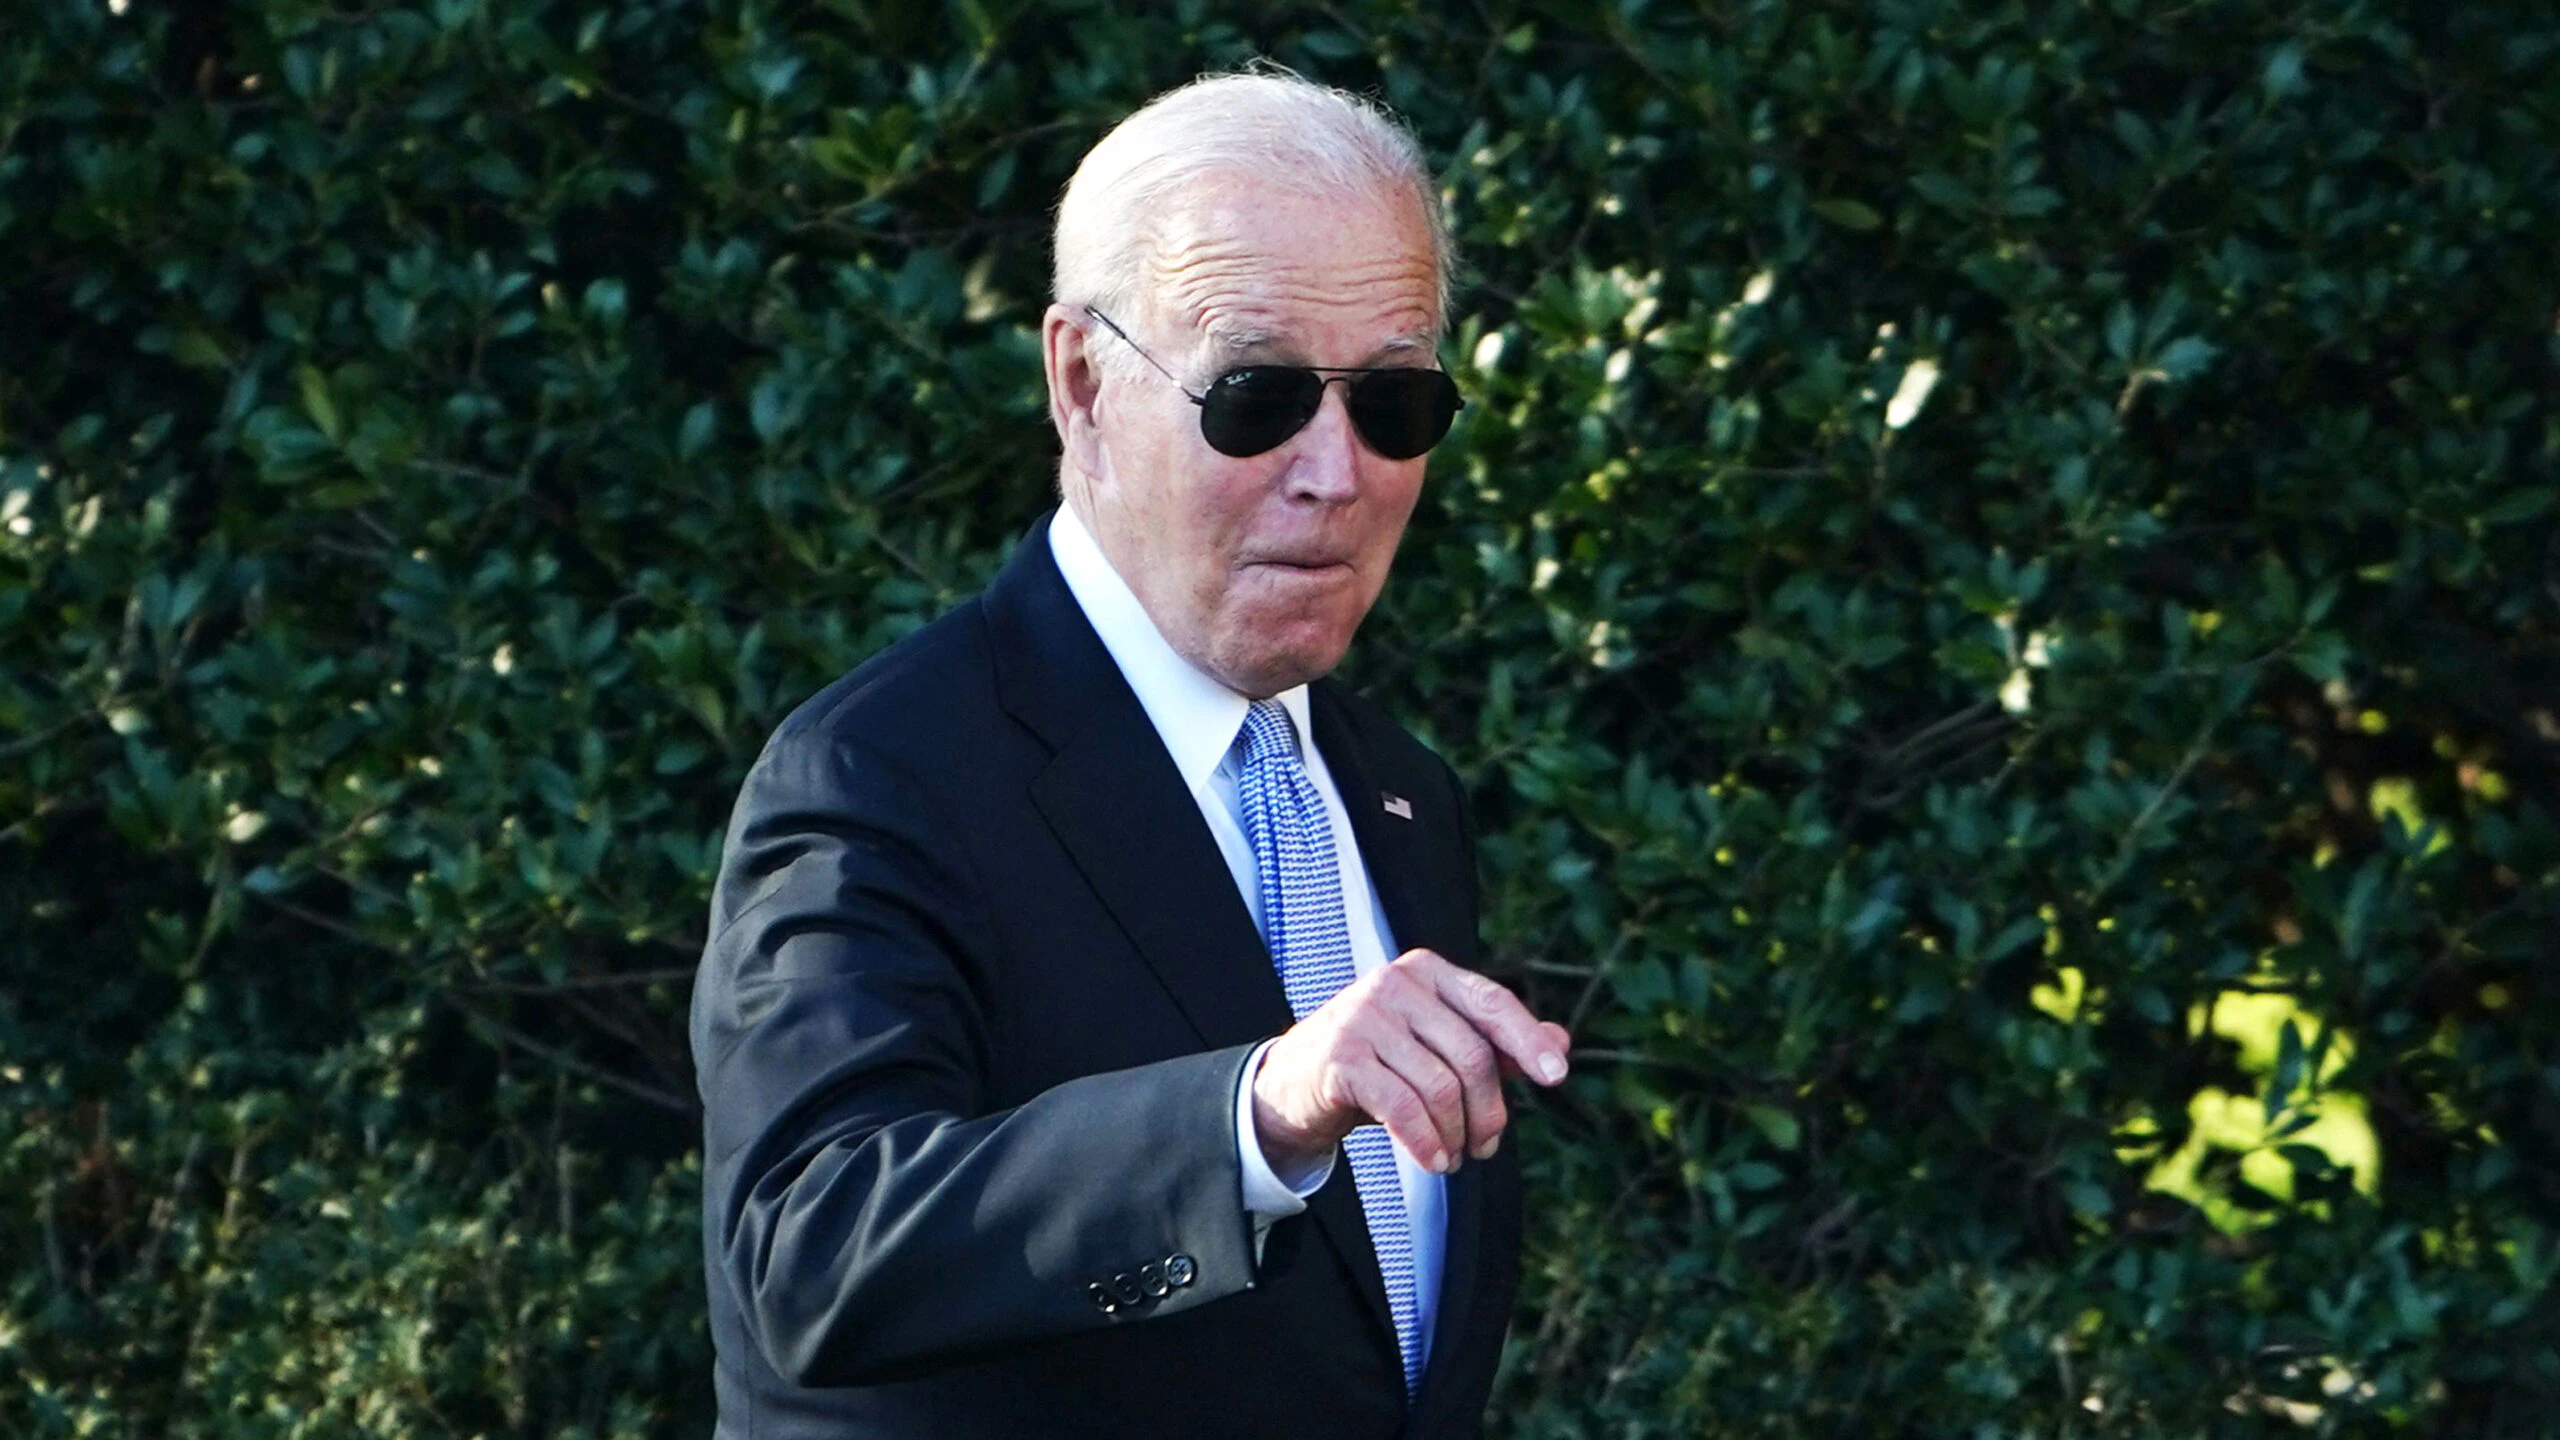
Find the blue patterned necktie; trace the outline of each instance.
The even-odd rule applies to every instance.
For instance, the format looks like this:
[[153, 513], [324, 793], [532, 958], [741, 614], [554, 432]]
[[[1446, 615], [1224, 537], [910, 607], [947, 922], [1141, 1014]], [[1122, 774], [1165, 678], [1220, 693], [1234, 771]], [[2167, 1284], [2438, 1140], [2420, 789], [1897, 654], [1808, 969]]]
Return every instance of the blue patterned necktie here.
[[[1239, 791], [1244, 828], [1256, 855], [1265, 939], [1278, 967], [1292, 1014], [1302, 1020], [1356, 977], [1331, 826], [1322, 797], [1302, 766], [1290, 717], [1281, 704], [1268, 700], [1253, 703], [1233, 747], [1240, 754]], [[1394, 1151], [1384, 1127], [1372, 1124], [1355, 1129], [1343, 1140], [1393, 1316], [1408, 1395], [1420, 1375], [1419, 1334], [1413, 1247]]]

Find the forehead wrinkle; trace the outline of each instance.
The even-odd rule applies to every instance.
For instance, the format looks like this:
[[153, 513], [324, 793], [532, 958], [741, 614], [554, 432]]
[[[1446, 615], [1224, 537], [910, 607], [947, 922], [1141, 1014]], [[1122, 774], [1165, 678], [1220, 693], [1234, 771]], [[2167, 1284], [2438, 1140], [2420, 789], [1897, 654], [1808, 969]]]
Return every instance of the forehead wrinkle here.
[[1275, 252], [1249, 231], [1216, 222], [1204, 223], [1195, 215], [1163, 232], [1147, 257], [1152, 293], [1162, 301], [1162, 313], [1203, 334], [1210, 348], [1223, 352], [1265, 348], [1300, 339], [1292, 320], [1308, 311], [1382, 310], [1400, 324], [1397, 338], [1437, 332], [1437, 274], [1428, 251], [1394, 243], [1347, 258], [1327, 255], [1321, 267], [1293, 255]]
[[1428, 263], [1409, 256], [1391, 256], [1328, 267], [1321, 271], [1286, 257], [1271, 256], [1241, 245], [1211, 245], [1185, 250], [1169, 247], [1155, 258], [1153, 278], [1161, 292], [1197, 303], [1197, 297], [1223, 289], [1276, 292], [1286, 297], [1324, 303], [1345, 291], [1393, 288], [1408, 283], [1424, 295], [1431, 291], [1432, 273]]
[[1167, 277], [1162, 291], [1169, 318], [1198, 334], [1208, 352], [1228, 357], [1255, 352], [1301, 353], [1310, 341], [1307, 329], [1339, 326], [1357, 333], [1387, 329], [1374, 343], [1373, 354], [1433, 348], [1437, 315], [1427, 274], [1402, 295], [1377, 296], [1377, 290], [1397, 290], [1391, 270], [1343, 286], [1310, 284], [1301, 267], [1286, 267], [1282, 273], [1252, 272], [1237, 266], [1215, 266]]

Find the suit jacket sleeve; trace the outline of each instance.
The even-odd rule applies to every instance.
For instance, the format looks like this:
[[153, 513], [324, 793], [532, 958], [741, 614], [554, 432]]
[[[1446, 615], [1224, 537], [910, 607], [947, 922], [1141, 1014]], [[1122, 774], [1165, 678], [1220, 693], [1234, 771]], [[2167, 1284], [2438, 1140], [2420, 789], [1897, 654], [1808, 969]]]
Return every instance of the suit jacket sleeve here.
[[[766, 1362], [796, 1384], [834, 1386], [904, 1378], [1024, 1342], [1175, 1314], [1252, 1285], [1249, 1219], [1242, 1205], [1232, 1102], [1250, 1044], [1066, 1082], [1009, 1109], [986, 1106], [991, 901], [941, 807], [893, 762], [815, 727], [785, 727], [750, 772], [733, 817], [693, 1007], [692, 1036], [705, 1115], [706, 1224], [713, 1225], [715, 1282], [728, 1285]], [[1190, 1283], [1107, 1312], [1088, 1287], [1188, 1256]]]

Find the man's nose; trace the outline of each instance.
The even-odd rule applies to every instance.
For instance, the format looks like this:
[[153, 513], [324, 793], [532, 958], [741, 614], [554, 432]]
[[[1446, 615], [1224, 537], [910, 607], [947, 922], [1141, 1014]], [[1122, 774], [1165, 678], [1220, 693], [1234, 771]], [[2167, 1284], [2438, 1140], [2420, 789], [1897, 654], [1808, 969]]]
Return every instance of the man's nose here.
[[1348, 414], [1348, 377], [1327, 377], [1318, 411], [1298, 436], [1288, 476], [1290, 493], [1326, 503], [1345, 503], [1356, 496], [1363, 445]]

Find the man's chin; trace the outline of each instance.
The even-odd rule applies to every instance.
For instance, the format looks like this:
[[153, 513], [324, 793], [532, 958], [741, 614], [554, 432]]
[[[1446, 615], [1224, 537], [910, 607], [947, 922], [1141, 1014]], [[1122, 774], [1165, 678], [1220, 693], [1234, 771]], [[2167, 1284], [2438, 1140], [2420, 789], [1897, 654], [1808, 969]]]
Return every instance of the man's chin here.
[[1236, 648], [1214, 657], [1210, 672], [1230, 688], [1253, 699], [1263, 699], [1330, 674], [1346, 654], [1351, 637], [1348, 628], [1338, 635], [1311, 636], [1292, 644], [1269, 644]]

